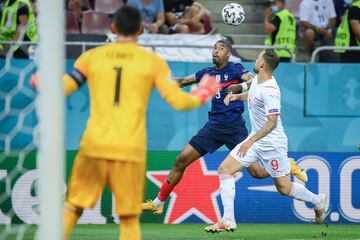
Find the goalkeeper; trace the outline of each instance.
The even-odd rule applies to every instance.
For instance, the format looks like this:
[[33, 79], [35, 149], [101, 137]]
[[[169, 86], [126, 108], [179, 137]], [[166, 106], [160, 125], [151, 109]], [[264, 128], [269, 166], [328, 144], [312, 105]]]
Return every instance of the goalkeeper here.
[[[72, 228], [80, 217], [84, 208], [93, 208], [97, 202], [106, 184], [115, 195], [116, 205], [116, 211], [120, 219], [120, 240], [136, 240], [141, 239], [139, 221], [139, 216], [142, 210], [141, 203], [143, 199], [146, 167], [146, 114], [149, 98], [154, 86], [158, 89], [163, 99], [171, 105], [175, 110], [190, 110], [198, 107], [207, 100], [213, 97], [217, 90], [217, 84], [214, 78], [205, 76], [200, 83], [199, 88], [193, 91], [191, 95], [181, 91], [177, 84], [169, 79], [170, 71], [166, 63], [160, 57], [136, 44], [137, 36], [142, 32], [141, 17], [140, 12], [133, 7], [125, 6], [116, 11], [112, 26], [118, 35], [117, 41], [108, 45], [95, 48], [85, 52], [77, 60], [71, 73], [65, 75], [64, 80], [66, 94], [70, 94], [77, 89], [84, 83], [88, 84], [91, 103], [90, 117], [81, 141], [79, 151], [74, 163], [68, 187], [65, 205], [64, 216], [65, 223], [64, 238], [68, 239]], [[31, 80], [36, 83], [36, 76]]]

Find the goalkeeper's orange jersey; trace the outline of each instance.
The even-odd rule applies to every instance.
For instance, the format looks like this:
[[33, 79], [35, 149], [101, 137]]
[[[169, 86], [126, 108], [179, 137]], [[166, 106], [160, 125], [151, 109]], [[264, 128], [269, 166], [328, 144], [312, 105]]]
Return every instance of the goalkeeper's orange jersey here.
[[92, 49], [82, 54], [74, 64], [74, 69], [64, 79], [65, 89], [68, 94], [74, 90], [83, 83], [88, 82], [90, 98], [90, 114], [85, 131], [80, 144], [80, 149], [85, 155], [113, 160], [130, 161], [146, 161], [146, 115], [149, 98], [154, 86], [159, 90], [161, 97], [177, 110], [188, 110], [200, 106], [200, 100], [196, 97], [181, 91], [177, 84], [170, 79], [170, 71], [166, 63], [158, 56], [134, 43], [122, 43], [118, 42]]

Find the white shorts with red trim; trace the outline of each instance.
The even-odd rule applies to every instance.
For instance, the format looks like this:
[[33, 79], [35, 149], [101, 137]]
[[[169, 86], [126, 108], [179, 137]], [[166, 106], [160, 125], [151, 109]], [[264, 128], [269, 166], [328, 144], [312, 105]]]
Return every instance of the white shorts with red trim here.
[[264, 168], [273, 178], [277, 178], [289, 175], [290, 173], [290, 164], [288, 160], [287, 152], [287, 148], [283, 146], [279, 146], [271, 150], [270, 149], [266, 151], [260, 149], [260, 148], [255, 142], [247, 152], [244, 157], [240, 157], [237, 153], [243, 142], [247, 141], [245, 140], [239, 144], [230, 152], [230, 156], [231, 156], [238, 161], [245, 167], [249, 167], [253, 163], [259, 162]]

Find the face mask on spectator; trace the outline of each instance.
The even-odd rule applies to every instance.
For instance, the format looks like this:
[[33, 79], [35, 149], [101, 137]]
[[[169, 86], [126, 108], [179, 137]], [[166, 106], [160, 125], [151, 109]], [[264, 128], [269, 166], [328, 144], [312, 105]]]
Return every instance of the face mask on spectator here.
[[351, 0], [344, 0], [345, 5], [351, 5], [353, 1]]
[[272, 14], [273, 12], [274, 14], [278, 12], [279, 12], [279, 10], [278, 6], [274, 5], [276, 6], [272, 6], [271, 8], [272, 10]]

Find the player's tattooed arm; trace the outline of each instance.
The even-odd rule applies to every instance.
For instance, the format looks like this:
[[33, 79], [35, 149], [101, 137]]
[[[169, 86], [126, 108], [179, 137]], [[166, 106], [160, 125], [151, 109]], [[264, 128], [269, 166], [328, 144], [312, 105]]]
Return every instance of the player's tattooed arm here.
[[242, 80], [246, 82], [250, 82], [251, 83], [254, 77], [254, 75], [250, 72], [246, 72], [248, 73], [243, 74], [241, 78]]
[[236, 100], [246, 101], [248, 98], [248, 93], [233, 94], [231, 91], [230, 93], [228, 93], [226, 97], [224, 99], [224, 103], [227, 107], [231, 101], [238, 101]]
[[191, 85], [197, 83], [197, 81], [195, 77], [195, 74], [191, 74], [193, 75], [190, 75], [186, 77], [182, 77], [174, 78], [174, 80], [178, 82], [179, 87], [183, 88], [183, 87]]
[[250, 138], [255, 142], [261, 139], [267, 135], [274, 129], [276, 128], [277, 124], [278, 115], [276, 114], [272, 115], [270, 115], [267, 117], [268, 119], [259, 131]]
[[239, 84], [235, 84], [231, 85], [226, 89], [227, 93], [231, 92], [234, 93], [239, 93], [245, 91], [249, 89], [253, 80], [254, 76], [252, 73], [248, 72], [248, 73], [243, 74], [241, 78], [244, 82]]
[[261, 139], [267, 135], [274, 129], [276, 128], [277, 124], [278, 115], [271, 115], [267, 117], [269, 118], [268, 119], [259, 131], [243, 143], [239, 149], [237, 153], [240, 157], [244, 157], [245, 156], [247, 151], [249, 150], [253, 143]]

